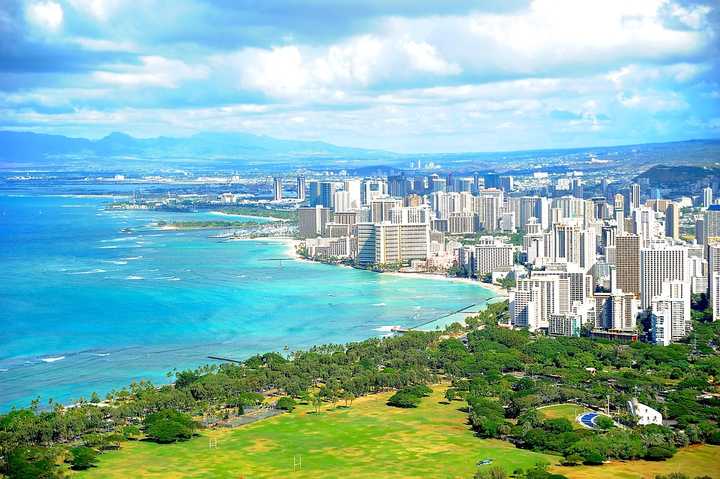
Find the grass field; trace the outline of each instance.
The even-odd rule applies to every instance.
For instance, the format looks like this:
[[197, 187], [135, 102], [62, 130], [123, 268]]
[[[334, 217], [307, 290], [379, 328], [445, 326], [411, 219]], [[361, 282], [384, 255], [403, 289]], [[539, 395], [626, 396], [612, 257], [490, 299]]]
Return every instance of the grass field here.
[[[507, 442], [477, 439], [465, 423], [467, 415], [459, 410], [463, 403], [441, 404], [443, 390], [438, 389], [432, 397], [425, 398], [417, 409], [397, 409], [385, 405], [389, 393], [359, 399], [348, 409], [323, 410], [317, 416], [304, 407], [292, 413], [261, 421], [233, 430], [203, 431], [201, 436], [187, 442], [170, 445], [159, 445], [147, 442], [127, 442], [120, 451], [102, 454], [99, 467], [73, 476], [82, 479], [147, 478], [273, 478], [282, 477], [305, 478], [388, 478], [470, 478], [476, 470], [476, 461], [489, 458], [497, 465], [511, 472], [517, 468], [528, 468], [539, 462], [556, 462], [555, 457], [518, 449]], [[293, 473], [293, 456], [302, 456], [302, 469]], [[217, 448], [209, 448], [209, 438], [217, 439]]]
[[590, 412], [590, 410], [581, 406], [573, 404], [559, 404], [541, 408], [537, 410], [547, 419], [566, 418], [572, 423], [575, 428], [581, 428], [584, 427], [576, 421], [577, 416], [585, 412]]
[[669, 460], [661, 462], [641, 461], [615, 462], [598, 467], [585, 466], [568, 468], [559, 466], [551, 469], [572, 479], [654, 479], [657, 474], [668, 474], [674, 472], [681, 472], [692, 478], [699, 476], [708, 476], [716, 479], [720, 479], [720, 446], [701, 445], [703, 446], [692, 446], [679, 451], [674, 457]]

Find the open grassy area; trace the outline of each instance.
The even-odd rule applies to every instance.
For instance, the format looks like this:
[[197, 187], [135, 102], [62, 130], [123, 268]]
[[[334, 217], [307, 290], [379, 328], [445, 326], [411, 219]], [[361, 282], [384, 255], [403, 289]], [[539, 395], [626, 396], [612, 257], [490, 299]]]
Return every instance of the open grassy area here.
[[582, 406], [574, 404], [559, 404], [537, 409], [547, 419], [565, 418], [570, 421], [576, 429], [583, 427], [576, 420], [577, 416], [585, 412], [590, 412], [590, 410]]
[[670, 460], [660, 462], [644, 461], [614, 462], [597, 467], [588, 466], [574, 467], [565, 467], [559, 466], [552, 468], [553, 472], [558, 472], [572, 479], [654, 479], [657, 474], [668, 474], [674, 472], [681, 472], [693, 478], [699, 476], [708, 476], [714, 478], [720, 478], [720, 446], [700, 445], [682, 449]]
[[[348, 409], [323, 410], [315, 415], [305, 406], [293, 412], [233, 430], [203, 431], [201, 436], [184, 443], [169, 445], [159, 445], [147, 442], [126, 442], [120, 451], [102, 454], [99, 467], [73, 476], [82, 479], [101, 478], [273, 478], [290, 476], [300, 478], [326, 478], [341, 477], [364, 478], [403, 477], [470, 478], [476, 470], [475, 462], [488, 458], [509, 472], [519, 468], [528, 468], [541, 461], [556, 462], [555, 457], [518, 449], [505, 441], [477, 439], [466, 423], [467, 415], [459, 410], [463, 403], [441, 404], [444, 388], [437, 389], [432, 397], [425, 398], [417, 409], [397, 409], [385, 405], [389, 393], [359, 399]], [[302, 469], [293, 473], [293, 456], [302, 456]], [[209, 448], [209, 438], [217, 439], [217, 448]]]

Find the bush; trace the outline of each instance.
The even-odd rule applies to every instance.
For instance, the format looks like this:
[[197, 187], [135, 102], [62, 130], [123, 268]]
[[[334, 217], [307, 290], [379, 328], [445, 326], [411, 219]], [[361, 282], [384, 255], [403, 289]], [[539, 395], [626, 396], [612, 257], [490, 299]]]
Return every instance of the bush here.
[[431, 388], [424, 384], [422, 385], [417, 385], [406, 388], [404, 390], [413, 394], [421, 398], [430, 396], [433, 392]]
[[662, 461], [671, 458], [675, 452], [674, 448], [659, 446], [650, 446], [647, 451], [644, 458], [647, 460], [658, 461]]
[[278, 409], [285, 410], [289, 412], [293, 411], [296, 405], [296, 404], [295, 400], [289, 397], [281, 397], [277, 402], [276, 406]]
[[36, 447], [20, 447], [13, 450], [7, 455], [5, 469], [8, 478], [13, 479], [54, 479], [62, 477], [57, 465], [55, 452], [51, 449]]
[[603, 454], [597, 451], [588, 451], [583, 457], [584, 464], [589, 465], [601, 465], [606, 458]]
[[405, 390], [401, 390], [396, 393], [389, 399], [387, 404], [391, 406], [403, 408], [414, 408], [418, 406], [421, 400], [421, 398]]
[[96, 465], [98, 461], [97, 452], [92, 448], [84, 446], [80, 446], [69, 449], [71, 455], [69, 462], [73, 470], [86, 470]]
[[144, 422], [146, 435], [151, 439], [159, 443], [170, 443], [182, 440], [189, 439], [193, 434], [195, 427], [195, 423], [189, 415], [170, 409], [165, 409], [147, 416]]
[[607, 430], [613, 428], [614, 426], [614, 422], [610, 417], [602, 415], [598, 415], [595, 421], [595, 424], [601, 429]]
[[575, 466], [580, 464], [585, 460], [580, 455], [576, 454], [568, 454], [562, 461], [562, 465], [567, 466]]

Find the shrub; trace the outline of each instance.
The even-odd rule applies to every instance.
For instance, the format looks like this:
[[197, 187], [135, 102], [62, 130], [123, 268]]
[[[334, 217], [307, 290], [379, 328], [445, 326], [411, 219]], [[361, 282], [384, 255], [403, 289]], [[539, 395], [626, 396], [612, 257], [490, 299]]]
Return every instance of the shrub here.
[[391, 406], [403, 408], [414, 408], [418, 406], [421, 400], [419, 397], [406, 390], [401, 390], [396, 393], [389, 399], [387, 404]]
[[614, 428], [614, 423], [612, 419], [610, 417], [602, 415], [600, 415], [595, 419], [595, 424], [601, 429], [607, 430], [612, 428], [613, 426]]
[[92, 448], [84, 446], [80, 446], [69, 449], [71, 455], [69, 462], [73, 470], [85, 470], [95, 466], [98, 461], [97, 452]]
[[431, 388], [426, 385], [422, 384], [421, 385], [417, 385], [406, 388], [404, 390], [413, 394], [421, 398], [430, 396], [433, 392]]
[[658, 461], [662, 461], [671, 458], [675, 452], [674, 448], [659, 446], [652, 446], [648, 448], [648, 449], [644, 458], [647, 460]]
[[296, 405], [296, 404], [295, 400], [289, 397], [281, 397], [277, 402], [276, 406], [278, 409], [285, 410], [289, 412], [293, 411]]

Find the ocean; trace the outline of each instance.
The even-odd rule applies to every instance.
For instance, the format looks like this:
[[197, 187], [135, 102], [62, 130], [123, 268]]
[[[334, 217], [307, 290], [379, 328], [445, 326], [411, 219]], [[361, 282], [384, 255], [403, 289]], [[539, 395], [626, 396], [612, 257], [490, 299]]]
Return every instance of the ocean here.
[[242, 359], [259, 352], [276, 351], [284, 353], [318, 344], [341, 343], [387, 334], [389, 325], [411, 326], [440, 317], [472, 304], [482, 304], [494, 294], [473, 284], [399, 277], [292, 259], [287, 244], [265, 240], [224, 242], [210, 236], [217, 231], [165, 231], [153, 226], [154, 221], [230, 219], [210, 213], [170, 213], [147, 211], [111, 211], [104, 208], [113, 198], [82, 195], [40, 195], [35, 192], [19, 194], [0, 192], [0, 410], [27, 405], [34, 398], [68, 403], [96, 392], [101, 395], [135, 381], [170, 382], [167, 372], [209, 364], [208, 355]]

